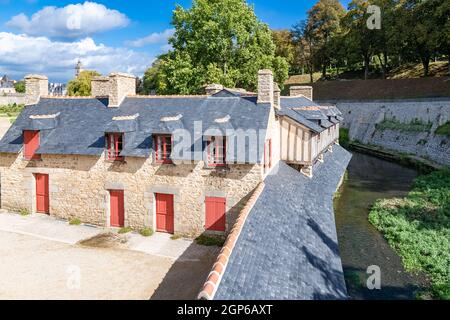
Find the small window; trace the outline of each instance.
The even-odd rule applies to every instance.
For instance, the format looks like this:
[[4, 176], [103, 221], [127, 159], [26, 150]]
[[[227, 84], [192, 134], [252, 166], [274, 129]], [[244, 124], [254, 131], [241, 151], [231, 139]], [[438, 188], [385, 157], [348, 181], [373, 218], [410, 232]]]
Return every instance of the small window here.
[[154, 137], [155, 153], [155, 158], [157, 163], [170, 164], [172, 163], [171, 155], [172, 153], [172, 137], [169, 135], [158, 135]]
[[121, 161], [125, 159], [120, 155], [122, 151], [123, 147], [123, 134], [119, 133], [110, 133], [106, 135], [107, 143], [107, 154], [108, 160], [113, 161]]
[[215, 136], [209, 138], [208, 143], [207, 151], [208, 155], [208, 166], [217, 167], [222, 167], [226, 165], [226, 138], [224, 137]]
[[39, 154], [35, 154], [40, 145], [40, 132], [38, 131], [33, 131], [25, 130], [27, 131], [23, 131], [24, 151], [24, 158], [27, 160], [40, 160], [41, 158]]

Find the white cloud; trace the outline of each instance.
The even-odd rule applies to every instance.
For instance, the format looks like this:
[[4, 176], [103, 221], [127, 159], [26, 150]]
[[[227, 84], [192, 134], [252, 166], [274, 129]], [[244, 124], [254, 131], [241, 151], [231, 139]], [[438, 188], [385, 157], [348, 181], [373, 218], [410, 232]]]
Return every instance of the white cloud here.
[[145, 37], [132, 41], [127, 42], [128, 45], [135, 47], [142, 47], [148, 45], [159, 44], [163, 44], [167, 45], [168, 39], [175, 33], [175, 29], [168, 29], [166, 30], [158, 33], [158, 32], [153, 33]]
[[15, 28], [29, 35], [44, 35], [52, 37], [67, 38], [78, 38], [113, 29], [127, 26], [129, 22], [127, 16], [116, 10], [107, 9], [104, 5], [87, 1], [82, 4], [71, 4], [61, 8], [50, 6], [45, 7], [41, 10], [35, 13], [30, 17], [22, 13], [14, 17], [5, 24], [9, 27]]
[[29, 73], [36, 73], [48, 75], [51, 81], [66, 81], [74, 77], [74, 66], [79, 58], [81, 60], [86, 69], [95, 70], [105, 74], [115, 71], [131, 73], [139, 76], [143, 74], [146, 68], [151, 65], [154, 60], [150, 55], [125, 48], [115, 48], [95, 43], [93, 39], [87, 38], [73, 42], [65, 42], [53, 41], [46, 37], [35, 37], [4, 32], [0, 32], [0, 74], [7, 74], [16, 78], [20, 78]]

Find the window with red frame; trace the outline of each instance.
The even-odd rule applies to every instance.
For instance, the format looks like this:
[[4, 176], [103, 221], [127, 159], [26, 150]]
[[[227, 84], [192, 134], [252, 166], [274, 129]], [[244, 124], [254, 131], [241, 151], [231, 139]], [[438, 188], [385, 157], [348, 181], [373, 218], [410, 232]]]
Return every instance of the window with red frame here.
[[272, 140], [270, 139], [268, 140], [267, 140], [265, 144], [264, 155], [264, 169], [266, 173], [272, 166]]
[[124, 138], [122, 133], [108, 133], [107, 135], [106, 133], [107, 145], [107, 154], [108, 160], [113, 161], [122, 161], [124, 158], [119, 154], [122, 152], [123, 146], [123, 142]]
[[172, 137], [169, 135], [158, 135], [154, 137], [155, 153], [155, 158], [157, 163], [170, 164], [172, 163], [171, 155], [172, 151]]
[[38, 154], [36, 154], [36, 150], [39, 148], [40, 144], [40, 132], [38, 131], [34, 131], [26, 130], [24, 131], [23, 131], [24, 153], [24, 158], [27, 160], [40, 160], [41, 156]]
[[208, 143], [207, 151], [208, 157], [208, 166], [217, 167], [222, 167], [226, 165], [226, 137], [215, 136], [209, 138]]

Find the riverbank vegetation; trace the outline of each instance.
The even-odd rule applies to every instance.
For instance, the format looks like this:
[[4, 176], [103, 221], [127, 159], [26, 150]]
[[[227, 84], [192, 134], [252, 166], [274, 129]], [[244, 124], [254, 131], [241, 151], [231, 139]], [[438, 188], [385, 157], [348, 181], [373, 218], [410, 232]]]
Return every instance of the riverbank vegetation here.
[[437, 128], [439, 129], [436, 130], [436, 134], [441, 135], [442, 135], [446, 136], [450, 138], [450, 122], [446, 122], [445, 124]]
[[400, 255], [407, 270], [425, 272], [431, 282], [430, 294], [435, 298], [450, 299], [450, 169], [445, 169], [421, 176], [416, 180], [412, 191], [403, 199], [378, 200], [373, 207], [369, 216], [369, 220], [377, 229], [381, 231], [390, 244]]
[[401, 122], [395, 119], [385, 119], [376, 125], [376, 129], [381, 130], [392, 130], [404, 132], [430, 132], [433, 123], [429, 122], [427, 123], [419, 119], [415, 119], [407, 123]]

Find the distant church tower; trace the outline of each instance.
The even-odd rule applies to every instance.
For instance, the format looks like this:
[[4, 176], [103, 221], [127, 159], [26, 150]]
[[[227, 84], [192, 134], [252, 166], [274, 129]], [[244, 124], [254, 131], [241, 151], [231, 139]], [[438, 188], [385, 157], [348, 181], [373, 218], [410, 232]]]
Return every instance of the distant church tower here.
[[80, 60], [78, 60], [78, 61], [75, 68], [75, 76], [78, 77], [83, 70], [83, 66]]

